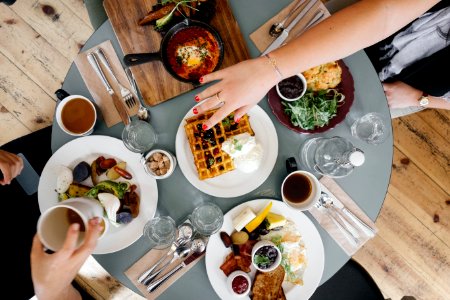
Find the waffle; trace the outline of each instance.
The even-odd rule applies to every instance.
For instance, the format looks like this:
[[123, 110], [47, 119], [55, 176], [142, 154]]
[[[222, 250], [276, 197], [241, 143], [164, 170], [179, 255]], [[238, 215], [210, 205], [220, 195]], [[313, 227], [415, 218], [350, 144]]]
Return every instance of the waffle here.
[[190, 146], [198, 173], [199, 179], [202, 180], [215, 177], [235, 169], [235, 167], [232, 159], [228, 154], [221, 150], [222, 143], [229, 137], [246, 132], [254, 136], [254, 132], [251, 128], [248, 115], [244, 115], [239, 123], [235, 123], [232, 113], [212, 128], [206, 131], [202, 129], [203, 123], [213, 115], [216, 110], [211, 110], [200, 116], [194, 116], [186, 119], [185, 130]]

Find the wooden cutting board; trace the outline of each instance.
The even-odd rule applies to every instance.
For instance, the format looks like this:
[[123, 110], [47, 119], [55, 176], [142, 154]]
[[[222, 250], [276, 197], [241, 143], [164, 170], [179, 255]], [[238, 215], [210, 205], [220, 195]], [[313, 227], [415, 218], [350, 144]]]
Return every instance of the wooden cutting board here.
[[[162, 39], [160, 33], [154, 31], [153, 26], [140, 26], [136, 23], [150, 11], [153, 5], [156, 4], [157, 0], [104, 0], [104, 6], [120, 45], [124, 54], [150, 52], [158, 52], [160, 48], [160, 44]], [[161, 61], [145, 63], [141, 65], [130, 67], [143, 97], [145, 101], [148, 105], [153, 106], [175, 97], [190, 90], [194, 89], [194, 85], [181, 82], [173, 78], [165, 69]], [[232, 13], [228, 0], [216, 0], [216, 13], [210, 24], [218, 31], [224, 43], [224, 57], [221, 68], [227, 67], [249, 58], [247, 47], [237, 23]]]

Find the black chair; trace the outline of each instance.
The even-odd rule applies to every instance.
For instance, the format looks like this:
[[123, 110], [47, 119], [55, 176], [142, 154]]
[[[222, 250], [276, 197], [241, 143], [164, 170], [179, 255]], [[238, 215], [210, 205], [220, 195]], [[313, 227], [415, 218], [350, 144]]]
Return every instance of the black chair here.
[[358, 263], [354, 260], [350, 259], [336, 274], [318, 288], [310, 299], [313, 300], [385, 300], [378, 286], [368, 272]]

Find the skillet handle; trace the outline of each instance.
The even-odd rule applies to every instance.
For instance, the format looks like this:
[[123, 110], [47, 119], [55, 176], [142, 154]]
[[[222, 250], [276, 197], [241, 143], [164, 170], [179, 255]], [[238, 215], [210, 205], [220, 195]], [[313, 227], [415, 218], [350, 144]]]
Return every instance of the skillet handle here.
[[152, 61], [160, 60], [160, 56], [159, 53], [138, 53], [136, 54], [128, 54], [124, 56], [123, 60], [126, 66], [132, 66], [141, 64]]

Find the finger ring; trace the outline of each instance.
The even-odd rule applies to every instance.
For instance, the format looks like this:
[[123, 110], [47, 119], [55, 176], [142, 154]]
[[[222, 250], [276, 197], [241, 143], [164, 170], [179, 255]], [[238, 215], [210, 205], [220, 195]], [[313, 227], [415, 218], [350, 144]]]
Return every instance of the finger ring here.
[[219, 102], [220, 105], [223, 105], [224, 103], [225, 102], [221, 100], [220, 95], [219, 97], [220, 92], [218, 92], [217, 94], [216, 92], [216, 97]]

